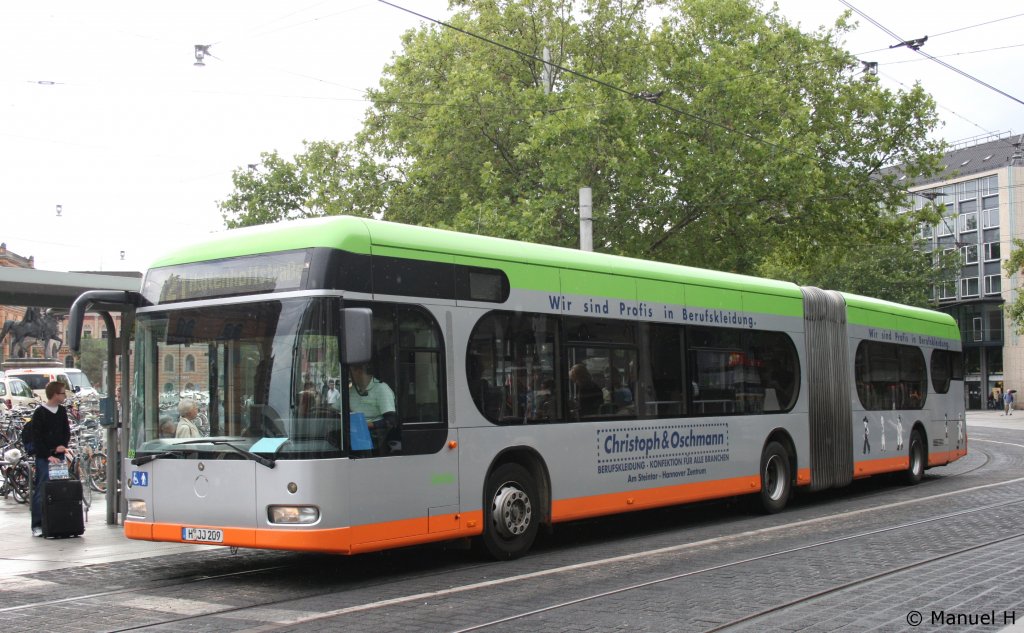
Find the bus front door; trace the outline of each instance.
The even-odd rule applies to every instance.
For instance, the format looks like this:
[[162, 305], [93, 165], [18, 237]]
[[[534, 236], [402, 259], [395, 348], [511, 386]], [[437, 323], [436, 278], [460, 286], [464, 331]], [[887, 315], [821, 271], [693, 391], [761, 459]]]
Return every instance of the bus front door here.
[[454, 531], [460, 528], [458, 477], [457, 430], [448, 428], [448, 437], [439, 451], [427, 454], [399, 454], [352, 459], [350, 465], [349, 512], [352, 528], [352, 545], [383, 544], [388, 541], [406, 541], [411, 545], [419, 538], [434, 533]]

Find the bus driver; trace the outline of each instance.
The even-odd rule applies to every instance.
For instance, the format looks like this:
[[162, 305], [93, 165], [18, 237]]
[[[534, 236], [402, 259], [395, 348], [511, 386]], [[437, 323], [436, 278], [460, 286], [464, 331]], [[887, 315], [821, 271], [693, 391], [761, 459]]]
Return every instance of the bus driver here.
[[[364, 414], [375, 448], [382, 451], [387, 447], [388, 434], [394, 429], [396, 405], [394, 392], [387, 384], [372, 376], [365, 363], [350, 366], [350, 375], [351, 381], [349, 389], [350, 408], [352, 412], [360, 412]], [[392, 449], [400, 449], [400, 444], [395, 436]]]

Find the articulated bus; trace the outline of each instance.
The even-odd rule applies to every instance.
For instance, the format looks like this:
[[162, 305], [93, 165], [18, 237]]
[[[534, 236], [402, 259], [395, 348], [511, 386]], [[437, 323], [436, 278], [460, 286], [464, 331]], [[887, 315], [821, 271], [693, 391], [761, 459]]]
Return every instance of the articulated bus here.
[[[72, 329], [90, 306], [118, 304], [134, 313], [134, 365], [127, 430], [125, 535], [134, 539], [351, 554], [474, 536], [498, 559], [527, 553], [541, 525], [708, 499], [747, 495], [769, 513], [782, 510], [794, 489], [823, 490], [879, 473], [894, 473], [915, 484], [927, 468], [949, 463], [967, 454], [960, 332], [950, 315], [853, 295], [732, 274], [350, 217], [335, 217], [228, 231], [166, 256], [147, 271], [139, 294], [93, 292], [82, 295], [71, 312]], [[202, 395], [206, 432], [197, 435], [167, 403], [187, 388]]]

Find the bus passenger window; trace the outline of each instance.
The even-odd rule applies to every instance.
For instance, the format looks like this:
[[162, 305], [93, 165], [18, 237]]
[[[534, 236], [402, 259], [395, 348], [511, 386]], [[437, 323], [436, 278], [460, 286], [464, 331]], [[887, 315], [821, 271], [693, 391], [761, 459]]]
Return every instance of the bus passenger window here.
[[791, 339], [786, 333], [754, 330], [718, 329], [694, 327], [688, 330], [691, 374], [691, 394], [695, 415], [718, 414], [757, 414], [787, 411], [792, 408], [798, 395], [799, 369], [797, 355]]
[[872, 341], [860, 341], [855, 358], [855, 374], [857, 394], [862, 406], [868, 410], [921, 409], [927, 396], [927, 382], [924, 358], [920, 348], [904, 345]]
[[664, 418], [685, 415], [686, 411], [683, 338], [684, 329], [680, 326], [656, 324], [640, 324], [641, 348], [646, 352], [640, 356], [647, 362], [641, 362], [637, 372], [634, 395], [639, 417], [647, 418]]
[[555, 378], [555, 336], [558, 320], [542, 315], [525, 313], [491, 312], [482, 317], [471, 332], [466, 361], [467, 389], [474, 404], [485, 418], [498, 424], [515, 424], [553, 422], [560, 418], [559, 399], [560, 395]]
[[932, 386], [936, 393], [944, 394], [948, 393], [952, 380], [963, 380], [963, 374], [962, 353], [958, 352], [936, 349], [931, 352], [931, 378]]

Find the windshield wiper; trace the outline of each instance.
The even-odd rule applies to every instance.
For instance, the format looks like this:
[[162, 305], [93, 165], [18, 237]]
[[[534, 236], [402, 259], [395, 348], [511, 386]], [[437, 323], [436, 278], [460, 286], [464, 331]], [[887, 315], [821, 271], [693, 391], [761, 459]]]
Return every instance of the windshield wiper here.
[[147, 455], [135, 458], [131, 460], [131, 464], [136, 466], [145, 464], [155, 460], [167, 457], [176, 457], [177, 453], [170, 451], [165, 451], [165, 452]]
[[[178, 443], [173, 446], [180, 446], [194, 444], [205, 444], [224, 445], [241, 455], [271, 469], [276, 466], [276, 461], [271, 458], [267, 458], [239, 447], [226, 440], [194, 439], [187, 441]], [[181, 452], [172, 450], [144, 456], [136, 458], [130, 462], [134, 465], [142, 465], [158, 459], [169, 457], [175, 457]]]
[[226, 440], [207, 440], [209, 443], [217, 445], [224, 445], [241, 455], [271, 469], [276, 466], [276, 461], [271, 458], [267, 458], [234, 445]]

